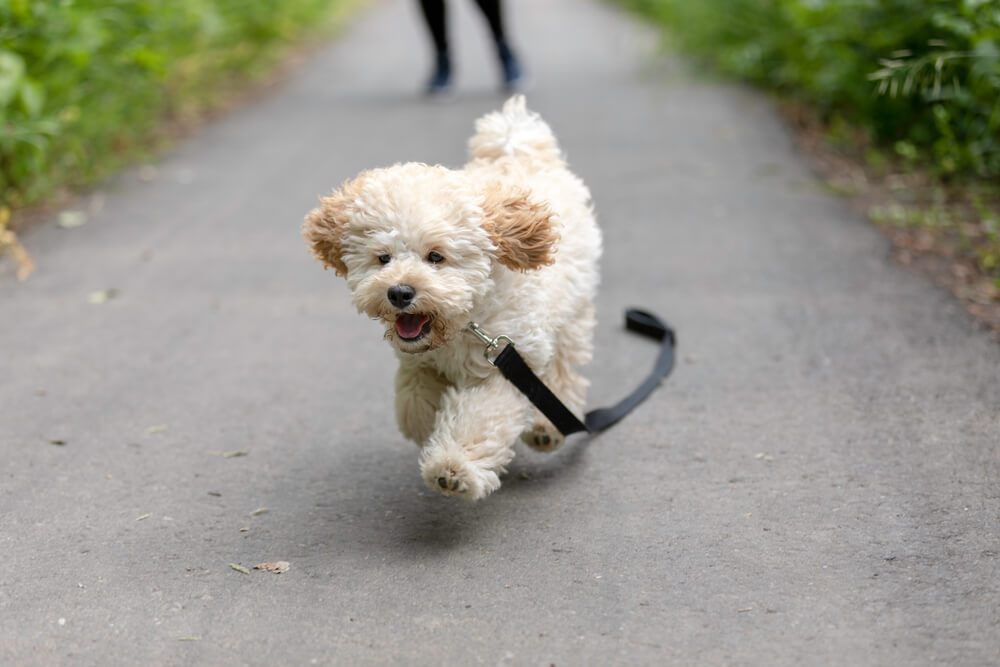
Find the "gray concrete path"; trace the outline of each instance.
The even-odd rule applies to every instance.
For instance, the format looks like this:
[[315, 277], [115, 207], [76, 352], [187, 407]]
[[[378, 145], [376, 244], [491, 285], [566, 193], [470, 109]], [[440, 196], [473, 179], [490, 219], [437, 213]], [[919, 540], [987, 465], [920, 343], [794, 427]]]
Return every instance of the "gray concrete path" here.
[[[153, 180], [130, 173], [104, 188], [104, 206], [81, 228], [36, 225], [24, 238], [39, 266], [31, 281], [16, 285], [5, 263], [0, 284], [0, 664], [496, 665], [719, 664], [800, 665], [996, 664], [1000, 659], [1000, 351], [946, 294], [887, 262], [887, 242], [818, 186], [767, 102], [754, 93], [693, 78], [674, 60], [656, 55], [656, 35], [608, 5], [580, 0], [511, 2], [511, 26], [538, 83], [528, 102], [552, 123], [574, 167], [592, 187], [607, 241], [591, 405], [612, 401], [639, 379], [652, 359], [653, 347], [621, 332], [620, 310], [638, 302], [666, 316], [679, 329], [681, 357], [674, 377], [628, 420], [594, 440], [577, 438], [553, 456], [521, 452], [500, 492], [475, 506], [440, 497], [420, 484], [415, 447], [399, 437], [391, 416], [393, 359], [376, 326], [353, 312], [345, 286], [309, 258], [297, 226], [318, 195], [363, 168], [407, 160], [461, 164], [474, 117], [502, 103], [483, 27], [470, 3], [453, 1], [462, 78], [457, 102], [432, 105], [415, 97], [429, 60], [413, 2], [383, 0], [358, 17], [342, 39], [297, 71], [274, 95], [212, 124], [163, 159]], [[229, 566], [290, 561], [287, 574], [240, 573]], [[87, 303], [91, 291], [119, 290], [106, 304]]]

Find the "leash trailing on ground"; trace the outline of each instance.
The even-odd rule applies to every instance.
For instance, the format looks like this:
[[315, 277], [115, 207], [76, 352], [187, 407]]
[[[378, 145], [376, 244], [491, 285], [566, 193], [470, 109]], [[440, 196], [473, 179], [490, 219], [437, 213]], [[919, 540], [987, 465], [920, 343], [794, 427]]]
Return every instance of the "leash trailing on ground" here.
[[535, 405], [556, 427], [564, 436], [583, 431], [593, 434], [603, 431], [618, 422], [650, 395], [669, 374], [674, 367], [676, 339], [673, 329], [653, 314], [637, 309], [628, 309], [625, 313], [626, 329], [661, 342], [660, 351], [653, 369], [642, 384], [630, 394], [613, 406], [593, 410], [587, 413], [582, 421], [571, 412], [535, 374], [516, 350], [514, 341], [504, 334], [490, 339], [474, 322], [468, 329], [488, 346], [484, 353], [489, 361], [489, 353], [498, 348], [501, 341], [508, 343], [491, 363]]

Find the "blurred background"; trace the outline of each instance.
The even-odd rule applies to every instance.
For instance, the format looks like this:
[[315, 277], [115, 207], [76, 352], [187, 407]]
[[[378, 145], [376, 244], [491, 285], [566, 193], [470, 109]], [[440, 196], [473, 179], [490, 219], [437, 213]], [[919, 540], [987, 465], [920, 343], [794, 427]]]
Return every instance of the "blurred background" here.
[[[824, 152], [818, 159], [836, 190], [860, 200], [861, 211], [888, 231], [905, 253], [935, 253], [951, 260], [952, 281], [973, 300], [988, 304], [1000, 300], [1000, 247], [998, 179], [1000, 175], [1000, 5], [994, 0], [702, 0], [607, 0], [627, 7], [663, 30], [664, 43], [687, 53], [708, 70], [748, 81], [777, 93], [788, 121], [807, 145]], [[126, 164], [145, 160], [208, 117], [276, 81], [313, 46], [329, 41], [355, 12], [377, 0], [184, 0], [166, 3], [150, 0], [0, 1], [0, 226], [5, 229], [0, 252], [6, 247], [27, 277], [30, 259], [13, 234], [39, 205], [57, 205], [74, 192], [102, 181]], [[389, 104], [420, 96], [435, 70], [430, 38], [415, 0], [401, 19], [411, 23], [410, 58], [346, 64], [335, 74], [358, 84], [369, 80]], [[454, 57], [460, 93], [488, 75], [494, 91], [497, 74], [485, 20], [472, 9], [476, 3], [451, 1], [449, 8], [452, 38], [463, 50]], [[549, 92], [571, 83], [550, 34], [518, 22], [516, 2], [505, 8], [511, 43], [519, 50], [527, 75]], [[405, 72], [411, 87], [394, 91], [379, 74], [379, 66]], [[575, 69], [593, 85], [604, 85], [593, 60]]]

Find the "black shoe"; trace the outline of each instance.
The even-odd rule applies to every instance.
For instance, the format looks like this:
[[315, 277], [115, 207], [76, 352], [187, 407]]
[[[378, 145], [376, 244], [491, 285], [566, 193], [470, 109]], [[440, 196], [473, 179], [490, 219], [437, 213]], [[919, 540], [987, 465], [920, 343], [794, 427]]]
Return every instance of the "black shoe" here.
[[427, 95], [432, 96], [447, 96], [453, 93], [453, 89], [451, 69], [449, 56], [445, 53], [437, 55], [436, 60], [435, 69], [425, 89]]
[[498, 56], [503, 72], [503, 86], [506, 91], [511, 92], [523, 91], [527, 88], [529, 83], [528, 78], [515, 55], [508, 45], [504, 41], [497, 44], [498, 52]]

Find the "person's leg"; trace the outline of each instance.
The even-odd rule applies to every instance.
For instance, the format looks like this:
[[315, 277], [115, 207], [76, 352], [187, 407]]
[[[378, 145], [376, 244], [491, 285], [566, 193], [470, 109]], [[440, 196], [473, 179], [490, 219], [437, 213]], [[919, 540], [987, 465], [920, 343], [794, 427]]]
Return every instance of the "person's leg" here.
[[426, 24], [431, 36], [436, 52], [448, 52], [446, 21], [446, 13], [444, 0], [420, 0], [420, 5]]
[[502, 16], [502, 9], [500, 0], [475, 0], [487, 21], [492, 35], [494, 39], [498, 43], [505, 40]]
[[506, 38], [503, 21], [501, 0], [475, 0], [478, 6], [487, 21], [497, 49], [497, 54], [503, 70], [504, 86], [510, 89], [517, 89], [523, 87], [525, 83], [525, 76], [518, 60], [510, 46]]
[[427, 85], [427, 92], [433, 94], [447, 92], [451, 90], [451, 67], [447, 34], [447, 21], [445, 4], [444, 0], [420, 0], [420, 7], [433, 43], [435, 54], [435, 61], [434, 70]]

